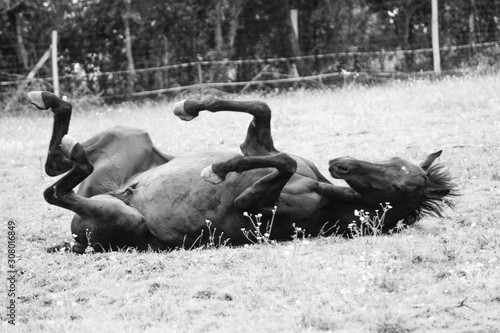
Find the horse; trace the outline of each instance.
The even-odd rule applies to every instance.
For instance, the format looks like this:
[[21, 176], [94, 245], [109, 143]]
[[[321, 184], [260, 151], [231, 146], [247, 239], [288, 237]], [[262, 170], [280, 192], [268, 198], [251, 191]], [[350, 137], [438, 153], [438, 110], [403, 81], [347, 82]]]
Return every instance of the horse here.
[[117, 126], [98, 134], [83, 142], [78, 142], [68, 134], [73, 105], [65, 99], [44, 91], [31, 91], [26, 97], [38, 110], [52, 110], [54, 121], [45, 168], [48, 176], [64, 175], [44, 191], [44, 198], [50, 204], [75, 212], [71, 225], [74, 240], [49, 247], [48, 252], [63, 249], [79, 253], [89, 249], [97, 252], [130, 249], [141, 251], [162, 251], [183, 248], [190, 249], [215, 243], [236, 246], [267, 240], [274, 242], [290, 240], [301, 230], [309, 236], [352, 235], [353, 227], [362, 230], [362, 221], [384, 208], [382, 218], [378, 218], [380, 233], [387, 234], [399, 228], [412, 225], [425, 215], [442, 216], [444, 207], [453, 205], [448, 198], [456, 193], [449, 171], [442, 165], [434, 162], [441, 155], [441, 151], [430, 154], [419, 164], [397, 157], [379, 162], [370, 162], [348, 157], [335, 158], [329, 161], [329, 174], [336, 179], [343, 179], [348, 186], [333, 185], [312, 162], [302, 157], [278, 151], [274, 146], [271, 131], [271, 110], [267, 104], [259, 101], [241, 101], [212, 98], [182, 100], [174, 104], [173, 113], [184, 122], [195, 118], [203, 111], [215, 112], [228, 111], [246, 113], [252, 116], [244, 141], [240, 146], [241, 152], [206, 152], [175, 156], [166, 155], [156, 148], [147, 132], [141, 129]]

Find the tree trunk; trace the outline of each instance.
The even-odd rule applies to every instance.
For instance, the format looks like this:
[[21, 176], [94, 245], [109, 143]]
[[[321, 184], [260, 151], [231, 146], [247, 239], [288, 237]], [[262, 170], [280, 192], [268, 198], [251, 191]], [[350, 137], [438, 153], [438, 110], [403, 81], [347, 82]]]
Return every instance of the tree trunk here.
[[26, 49], [24, 45], [24, 41], [22, 33], [22, 27], [19, 19], [20, 15], [20, 11], [7, 11], [8, 18], [12, 26], [14, 27], [16, 36], [16, 48], [18, 56], [18, 59], [20, 63], [27, 72], [29, 70], [28, 57]]
[[326, 32], [326, 39], [324, 45], [324, 49], [320, 53], [326, 52], [327, 53], [332, 53], [344, 51], [344, 47], [343, 42], [341, 37], [342, 31], [338, 28], [332, 28], [332, 26], [338, 27], [343, 23], [340, 17], [342, 7], [345, 3], [333, 2], [328, 1], [326, 6], [328, 22], [325, 28]]
[[[234, 53], [234, 46], [238, 28], [239, 28], [239, 16], [247, 0], [237, 0], [228, 2], [224, 5], [224, 0], [217, 0], [215, 9], [216, 13], [214, 27], [216, 49], [221, 57], [230, 59]], [[229, 28], [225, 37], [222, 28], [224, 21], [224, 10], [226, 14], [225, 16], [227, 21], [229, 21]]]
[[477, 43], [476, 22], [476, 7], [475, 0], [470, 0], [471, 9], [469, 17], [469, 41], [471, 45], [473, 45]]
[[[400, 46], [402, 50], [410, 50], [411, 48], [412, 21], [412, 19], [415, 10], [413, 6], [415, 4], [410, 0], [405, 2], [402, 8], [400, 13], [401, 17], [396, 21], [399, 26], [396, 26], [399, 42]], [[405, 70], [408, 72], [411, 72], [413, 67], [413, 54], [408, 52], [404, 54], [406, 66]]]
[[[411, 26], [412, 18], [412, 14], [409, 10], [406, 14], [404, 22], [402, 46], [403, 51], [404, 50], [409, 50], [411, 49], [410, 40], [410, 36], [412, 27]], [[406, 70], [410, 73], [413, 69], [413, 54], [408, 52], [404, 53], [404, 54], [406, 62]]]
[[[159, 67], [164, 66], [168, 66], [170, 62], [169, 41], [167, 36], [163, 33], [161, 43], [160, 54], [158, 58], [157, 66]], [[155, 80], [157, 83], [158, 89], [164, 89], [166, 83], [168, 88], [170, 86], [169, 79], [169, 72], [164, 70], [159, 70], [155, 72]]]
[[228, 55], [227, 53], [228, 59], [232, 57], [234, 53], [234, 46], [238, 28], [239, 28], [239, 16], [242, 11], [247, 0], [238, 0], [240, 1], [235, 1], [235, 5], [230, 9], [230, 18], [228, 36]]
[[[282, 3], [284, 4], [283, 8], [285, 17], [284, 28], [285, 38], [288, 42], [289, 53], [293, 57], [301, 57], [301, 52], [299, 44], [298, 37], [295, 33], [293, 26], [290, 12], [290, 8], [288, 0], [287, 0]], [[306, 71], [304, 61], [301, 59], [296, 59], [293, 63], [296, 67], [299, 75], [303, 75]]]
[[123, 16], [124, 23], [125, 27], [125, 41], [124, 39], [127, 61], [128, 65], [127, 66], [127, 70], [130, 71], [127, 75], [128, 81], [128, 93], [132, 93], [134, 91], [135, 79], [135, 69], [132, 51], [132, 47], [130, 27], [130, 23], [129, 21], [131, 13], [131, 0], [125, 0], [125, 12]]
[[223, 44], [222, 23], [222, 0], [217, 0], [216, 4], [215, 5], [216, 16], [215, 23], [215, 39], [216, 49], [219, 56], [222, 54], [223, 48]]
[[170, 64], [170, 56], [171, 58], [170, 51], [170, 44], [167, 35], [163, 34], [162, 37], [162, 56], [160, 66], [166, 66]]
[[127, 69], [131, 71], [135, 70], [132, 52], [131, 36], [129, 19], [131, 10], [131, 0], [125, 0], [125, 13], [123, 16], [125, 28], [125, 45], [126, 53], [128, 64]]

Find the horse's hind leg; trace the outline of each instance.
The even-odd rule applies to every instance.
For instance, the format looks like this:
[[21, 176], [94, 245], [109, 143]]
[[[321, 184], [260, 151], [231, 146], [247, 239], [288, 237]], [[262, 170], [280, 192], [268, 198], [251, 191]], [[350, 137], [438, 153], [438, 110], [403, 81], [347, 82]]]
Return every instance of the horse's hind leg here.
[[279, 198], [284, 187], [295, 172], [297, 168], [297, 162], [287, 154], [282, 153], [271, 156], [255, 156], [249, 157], [241, 156], [237, 156], [224, 162], [214, 164], [204, 169], [201, 176], [206, 180], [213, 183], [218, 183], [223, 182], [229, 172], [241, 172], [253, 169], [264, 168], [276, 168], [276, 170], [266, 175], [258, 180], [251, 186], [243, 191], [234, 201], [235, 207], [241, 211], [247, 211], [257, 210], [274, 206]]
[[[161, 244], [152, 236], [148, 229], [143, 216], [134, 208], [127, 205], [119, 199], [110, 195], [100, 195], [89, 198], [83, 197], [74, 193], [73, 189], [92, 173], [93, 168], [82, 145], [66, 135], [62, 140], [62, 151], [73, 163], [72, 169], [56, 182], [45, 190], [44, 194], [45, 200], [49, 203], [72, 211], [77, 214], [74, 219], [71, 227], [76, 243], [70, 250], [81, 253], [87, 246], [91, 245], [95, 251], [104, 251], [130, 247], [145, 251], [149, 248], [156, 250], [163, 249]], [[49, 251], [57, 250], [61, 246], [56, 246], [48, 249]]]
[[270, 125], [271, 117], [271, 111], [268, 105], [259, 101], [238, 101], [222, 100], [211, 97], [200, 101], [194, 100], [184, 100], [179, 102], [174, 105], [174, 113], [183, 120], [188, 121], [193, 119], [199, 115], [199, 112], [204, 110], [212, 112], [227, 111], [241, 112], [253, 115], [253, 119], [248, 128], [246, 139], [240, 147], [245, 156], [260, 156], [274, 154], [278, 153], [273, 144]]
[[69, 170], [72, 166], [72, 161], [61, 151], [61, 140], [68, 132], [72, 109], [72, 105], [66, 101], [62, 100], [53, 93], [37, 91], [29, 92], [27, 97], [29, 101], [39, 109], [44, 110], [51, 109], [54, 115], [54, 119], [52, 136], [50, 141], [47, 159], [45, 166], [46, 173], [50, 176], [57, 176]]

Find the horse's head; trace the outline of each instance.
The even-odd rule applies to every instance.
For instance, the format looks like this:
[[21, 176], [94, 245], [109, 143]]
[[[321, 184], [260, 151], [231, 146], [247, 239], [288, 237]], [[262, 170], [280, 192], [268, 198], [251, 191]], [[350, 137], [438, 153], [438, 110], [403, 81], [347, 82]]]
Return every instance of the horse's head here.
[[444, 205], [452, 205], [444, 197], [454, 194], [455, 187], [448, 172], [440, 164], [432, 164], [441, 154], [441, 150], [429, 155], [421, 164], [416, 164], [398, 157], [394, 157], [389, 160], [377, 163], [366, 162], [349, 157], [343, 157], [334, 159], [329, 162], [329, 170], [333, 178], [344, 179], [352, 189], [359, 193], [368, 204], [375, 205], [388, 202], [408, 223], [412, 223], [423, 214], [431, 214], [440, 216]]

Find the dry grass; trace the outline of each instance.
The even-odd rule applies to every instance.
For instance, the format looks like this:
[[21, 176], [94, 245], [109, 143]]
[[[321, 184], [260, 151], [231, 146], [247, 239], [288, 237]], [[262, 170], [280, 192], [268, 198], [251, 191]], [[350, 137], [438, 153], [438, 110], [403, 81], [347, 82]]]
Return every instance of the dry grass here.
[[[267, 101], [274, 111], [273, 126], [276, 147], [309, 158], [326, 174], [327, 161], [333, 157], [347, 155], [370, 160], [384, 159], [396, 155], [419, 160], [434, 150], [444, 149], [442, 162], [448, 165], [463, 193], [456, 201], [456, 211], [449, 211], [445, 219], [426, 218], [411, 229], [397, 235], [346, 240], [334, 238], [299, 240], [283, 244], [162, 253], [115, 253], [91, 255], [45, 254], [44, 246], [71, 236], [69, 226], [72, 213], [44, 203], [42, 190], [54, 181], [45, 175], [42, 170], [53, 120], [48, 113], [33, 110], [33, 115], [0, 118], [1, 221], [16, 221], [19, 282], [17, 286], [17, 325], [12, 327], [4, 323], [2, 329], [23, 332], [116, 332], [201, 332], [212, 331], [235, 332], [312, 332], [325, 331], [348, 332], [500, 332], [500, 207], [500, 94], [500, 76], [444, 79], [438, 82], [416, 81], [380, 87], [354, 87], [328, 92], [302, 91], [274, 96], [244, 96]], [[145, 104], [140, 106], [126, 105], [107, 110], [75, 111], [70, 131], [74, 137], [82, 139], [115, 124], [140, 126], [149, 130], [155, 143], [168, 154], [181, 154], [195, 151], [237, 149], [244, 136], [250, 117], [231, 113], [205, 114], [192, 123], [183, 123], [171, 116], [172, 105]], [[4, 282], [6, 246], [2, 245], [2, 277]], [[0, 240], [4, 244], [7, 227], [3, 222]], [[6, 320], [3, 309], [0, 318]]]

